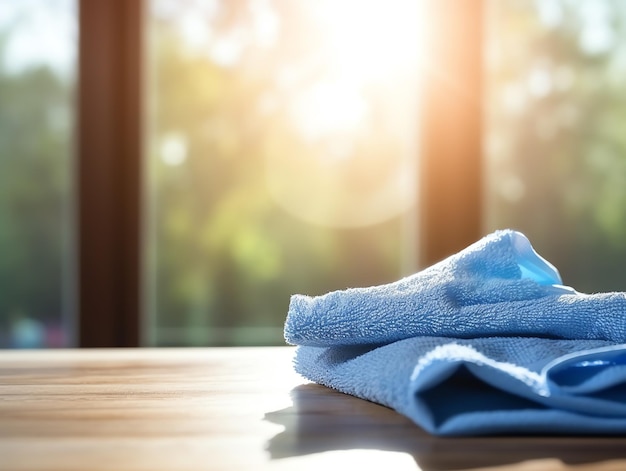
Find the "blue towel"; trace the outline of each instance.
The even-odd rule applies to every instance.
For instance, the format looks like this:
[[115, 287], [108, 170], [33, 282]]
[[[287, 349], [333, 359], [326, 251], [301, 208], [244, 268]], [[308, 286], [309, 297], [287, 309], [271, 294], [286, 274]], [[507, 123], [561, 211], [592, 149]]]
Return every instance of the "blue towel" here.
[[307, 378], [352, 395], [383, 404], [405, 414], [429, 432], [440, 435], [469, 435], [503, 433], [626, 433], [626, 333], [626, 295], [622, 293], [583, 294], [563, 285], [557, 269], [537, 254], [524, 234], [508, 230], [495, 232], [462, 251], [421, 272], [391, 284], [333, 292], [319, 297], [293, 296], [285, 325], [286, 342], [298, 345], [295, 362], [296, 370]]

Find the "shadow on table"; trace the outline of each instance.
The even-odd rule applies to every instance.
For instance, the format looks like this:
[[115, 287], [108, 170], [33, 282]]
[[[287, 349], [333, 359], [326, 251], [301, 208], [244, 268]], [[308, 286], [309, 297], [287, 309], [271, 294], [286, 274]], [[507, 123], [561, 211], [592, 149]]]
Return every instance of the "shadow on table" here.
[[272, 459], [278, 459], [330, 451], [357, 449], [371, 449], [406, 453], [412, 456], [423, 471], [505, 466], [526, 461], [546, 459], [559, 460], [567, 464], [597, 463], [626, 458], [626, 437], [503, 436], [492, 437], [440, 438], [429, 435], [404, 416], [388, 408], [328, 389], [316, 384], [304, 384], [290, 391], [294, 406], [265, 414], [266, 420], [284, 426], [285, 430], [272, 438], [267, 447]]

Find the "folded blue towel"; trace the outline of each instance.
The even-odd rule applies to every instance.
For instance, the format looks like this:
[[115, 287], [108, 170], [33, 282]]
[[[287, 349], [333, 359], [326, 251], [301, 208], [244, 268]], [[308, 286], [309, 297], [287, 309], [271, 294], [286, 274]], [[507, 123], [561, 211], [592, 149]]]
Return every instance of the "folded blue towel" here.
[[285, 325], [285, 339], [298, 346], [295, 369], [310, 380], [390, 407], [406, 415], [433, 434], [456, 435], [503, 433], [626, 433], [626, 344], [626, 300], [625, 293], [583, 294], [563, 285], [557, 270], [535, 252], [527, 238], [518, 232], [508, 230], [495, 232], [453, 256], [421, 272], [391, 284], [333, 292], [319, 297], [293, 296]]

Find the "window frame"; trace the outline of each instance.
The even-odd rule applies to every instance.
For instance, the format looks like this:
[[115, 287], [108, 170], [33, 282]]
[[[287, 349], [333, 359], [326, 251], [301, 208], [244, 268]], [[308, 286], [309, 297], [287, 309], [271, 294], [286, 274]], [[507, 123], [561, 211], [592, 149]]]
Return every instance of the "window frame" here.
[[139, 0], [79, 0], [78, 125], [77, 129], [78, 259], [79, 286], [78, 315], [79, 346], [84, 347], [131, 347], [140, 345], [141, 281], [141, 198], [142, 178], [141, 163], [143, 150], [142, 97], [143, 2]]
[[420, 223], [418, 239], [418, 267], [429, 266], [462, 249], [480, 238], [483, 228], [483, 108], [483, 49], [485, 0], [434, 0], [428, 2], [429, 30], [427, 37], [430, 67], [423, 79], [421, 121], [418, 133], [421, 137], [418, 202], [416, 206]]

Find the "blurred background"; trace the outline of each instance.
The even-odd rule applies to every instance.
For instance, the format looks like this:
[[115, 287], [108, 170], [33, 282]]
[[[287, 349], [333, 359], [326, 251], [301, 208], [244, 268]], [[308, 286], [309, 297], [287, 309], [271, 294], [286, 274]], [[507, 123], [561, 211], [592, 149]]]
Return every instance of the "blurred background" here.
[[[424, 78], [437, 75], [428, 34], [431, 2], [423, 0], [144, 0], [140, 57], [142, 108], [140, 282], [139, 342], [145, 346], [283, 345], [282, 327], [291, 293], [320, 294], [331, 290], [390, 282], [424, 267], [418, 238], [424, 231], [420, 199], [422, 144], [428, 137], [428, 115], [423, 113]], [[475, 215], [482, 235], [505, 226], [524, 231], [538, 251], [559, 268], [565, 283], [585, 292], [626, 290], [626, 74], [626, 3], [618, 0], [484, 0], [481, 4], [480, 104], [473, 119], [480, 124], [481, 211]], [[90, 281], [81, 278], [77, 209], [80, 205], [78, 161], [80, 2], [73, 0], [0, 0], [0, 348], [55, 348], [81, 345], [79, 322], [91, 322], [88, 313], [80, 313], [79, 286]], [[464, 77], [443, 77], [442, 82], [463, 82]]]

